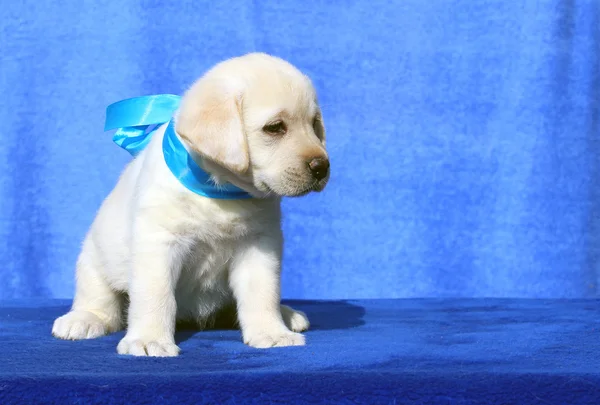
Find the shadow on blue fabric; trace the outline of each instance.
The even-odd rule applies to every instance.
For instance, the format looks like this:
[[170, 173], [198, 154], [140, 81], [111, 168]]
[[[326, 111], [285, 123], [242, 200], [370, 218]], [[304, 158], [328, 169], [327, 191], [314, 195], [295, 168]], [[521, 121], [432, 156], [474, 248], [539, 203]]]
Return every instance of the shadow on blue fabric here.
[[[308, 301], [288, 300], [286, 303], [294, 308], [301, 306], [310, 320], [311, 326], [310, 330], [318, 330], [322, 331], [329, 330], [352, 329], [364, 325], [364, 319], [365, 311], [364, 307], [355, 304], [348, 301]], [[199, 332], [193, 324], [180, 323], [178, 326], [175, 338], [177, 344], [192, 338]], [[238, 326], [227, 323], [220, 323], [217, 321], [216, 325], [212, 325], [208, 330], [236, 330]]]

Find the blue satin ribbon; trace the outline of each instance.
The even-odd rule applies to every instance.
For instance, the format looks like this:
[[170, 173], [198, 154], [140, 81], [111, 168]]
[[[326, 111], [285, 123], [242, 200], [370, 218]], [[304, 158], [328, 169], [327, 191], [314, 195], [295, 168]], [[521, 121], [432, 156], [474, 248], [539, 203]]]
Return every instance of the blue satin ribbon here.
[[105, 126], [105, 131], [117, 129], [112, 139], [115, 143], [135, 157], [145, 148], [150, 141], [158, 126], [168, 122], [163, 139], [162, 145], [165, 162], [172, 173], [184, 187], [195, 193], [209, 198], [220, 199], [240, 199], [253, 198], [249, 193], [231, 184], [217, 185], [211, 180], [211, 176], [198, 166], [179, 139], [175, 131], [172, 118], [180, 103], [181, 98], [175, 95], [163, 94], [126, 99], [107, 106]]

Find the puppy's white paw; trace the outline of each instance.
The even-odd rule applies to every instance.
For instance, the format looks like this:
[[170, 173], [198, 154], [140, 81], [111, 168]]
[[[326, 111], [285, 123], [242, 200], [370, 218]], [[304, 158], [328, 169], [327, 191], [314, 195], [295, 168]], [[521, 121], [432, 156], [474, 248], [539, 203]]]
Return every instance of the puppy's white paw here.
[[244, 343], [255, 348], [263, 348], [293, 346], [301, 346], [305, 345], [305, 338], [302, 334], [291, 332], [286, 330], [275, 333], [244, 333]]
[[90, 312], [84, 311], [72, 311], [56, 319], [53, 325], [52, 333], [55, 337], [68, 340], [75, 340], [96, 338], [107, 334], [109, 329], [98, 316]]
[[174, 357], [179, 355], [180, 349], [173, 341], [162, 339], [158, 339], [130, 338], [125, 336], [120, 342], [117, 347], [117, 353], [124, 355], [160, 357]]
[[291, 331], [296, 332], [302, 332], [308, 330], [310, 324], [306, 314], [301, 311], [297, 311], [285, 305], [281, 305], [281, 311], [283, 319], [285, 324]]

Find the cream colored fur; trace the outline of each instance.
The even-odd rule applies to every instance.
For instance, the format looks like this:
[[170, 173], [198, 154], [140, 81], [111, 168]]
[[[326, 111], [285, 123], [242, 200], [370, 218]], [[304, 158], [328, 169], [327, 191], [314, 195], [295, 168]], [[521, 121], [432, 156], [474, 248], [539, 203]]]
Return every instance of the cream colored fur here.
[[[190, 192], [175, 179], [164, 162], [161, 146], [165, 127], [159, 129], [145, 150], [127, 166], [114, 189], [103, 203], [85, 239], [76, 267], [76, 292], [71, 311], [55, 321], [52, 332], [55, 336], [65, 339], [95, 338], [127, 327], [127, 333], [117, 347], [118, 353], [143, 356], [175, 356], [180, 352], [174, 340], [176, 320], [194, 321], [201, 327], [213, 322], [223, 308], [235, 306], [244, 343], [259, 348], [305, 344], [305, 337], [299, 333], [310, 326], [305, 314], [280, 304], [280, 281], [283, 239], [281, 231], [280, 199], [284, 196], [296, 196], [323, 189], [329, 178], [315, 179], [307, 164], [314, 158], [327, 159], [324, 130], [316, 95], [310, 80], [286, 61], [263, 54], [250, 54], [223, 62], [206, 73], [184, 96], [176, 120], [176, 131], [196, 161], [211, 174], [217, 183], [230, 182], [246, 190], [257, 198], [245, 200], [223, 200], [209, 199]], [[264, 126], [277, 121], [285, 122], [285, 134], [267, 133]]]

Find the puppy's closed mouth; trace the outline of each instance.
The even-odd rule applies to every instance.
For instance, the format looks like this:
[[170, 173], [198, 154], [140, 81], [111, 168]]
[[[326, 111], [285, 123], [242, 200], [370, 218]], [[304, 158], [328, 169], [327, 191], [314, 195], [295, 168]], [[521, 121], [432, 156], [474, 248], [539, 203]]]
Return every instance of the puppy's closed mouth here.
[[290, 197], [299, 197], [304, 196], [312, 192], [319, 192], [323, 190], [326, 183], [322, 183], [321, 181], [315, 181], [308, 186], [303, 188], [290, 188], [286, 187], [284, 190], [276, 191], [267, 184], [265, 183], [261, 183], [262, 186], [268, 194]]
[[299, 193], [298, 194], [294, 194], [294, 196], [303, 196], [310, 193], [311, 192], [319, 192], [323, 190], [326, 184], [327, 183], [323, 183], [320, 181], [316, 181], [306, 188]]

